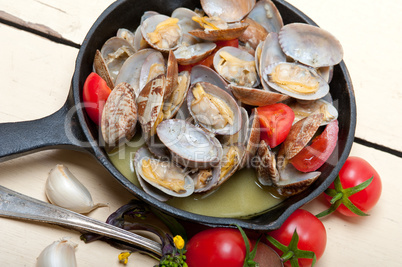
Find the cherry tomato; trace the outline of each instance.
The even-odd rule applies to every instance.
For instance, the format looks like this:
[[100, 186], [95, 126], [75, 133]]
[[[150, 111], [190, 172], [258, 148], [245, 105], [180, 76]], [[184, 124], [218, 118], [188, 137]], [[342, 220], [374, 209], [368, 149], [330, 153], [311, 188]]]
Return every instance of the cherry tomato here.
[[338, 135], [339, 128], [337, 119], [328, 124], [323, 132], [313, 140], [311, 144], [303, 149], [295, 156], [289, 161], [294, 167], [300, 171], [305, 172], [310, 172], [316, 170], [323, 165], [332, 153], [336, 146]]
[[107, 99], [111, 92], [111, 89], [107, 85], [105, 81], [97, 74], [92, 72], [87, 78], [84, 84], [83, 91], [83, 99], [86, 111], [91, 120], [96, 124], [99, 125], [101, 116], [102, 115], [103, 107]]
[[274, 148], [285, 140], [289, 132], [295, 117], [293, 110], [288, 106], [282, 103], [277, 103], [275, 104], [269, 105], [257, 108], [258, 115], [261, 128], [261, 140], [265, 140], [270, 147]]
[[[355, 187], [373, 177], [373, 179], [367, 187], [360, 191], [351, 195], [348, 198], [357, 208], [366, 213], [374, 207], [378, 201], [381, 195], [382, 187], [380, 176], [372, 166], [365, 160], [359, 157], [355, 157], [351, 156], [346, 160], [339, 173], [339, 179], [343, 189]], [[336, 210], [347, 216], [358, 216], [342, 203]], [[333, 189], [336, 187], [333, 182], [328, 188]], [[333, 198], [325, 194], [326, 199], [329, 201]]]
[[212, 228], [200, 232], [193, 236], [188, 242], [186, 248], [186, 263], [191, 267], [242, 267], [246, 256], [246, 247], [242, 236], [238, 229], [224, 228]]
[[238, 43], [238, 39], [234, 39], [232, 40], [220, 41], [216, 41], [215, 44], [217, 45], [213, 52], [207, 57], [199, 62], [188, 65], [179, 65], [179, 72], [184, 71], [188, 71], [190, 72], [193, 66], [198, 65], [202, 65], [206, 66], [210, 68], [213, 68], [213, 59], [215, 55], [215, 54], [219, 49], [223, 47], [228, 46], [238, 47], [239, 41]]
[[[326, 229], [320, 220], [308, 211], [302, 209], [298, 209], [290, 215], [279, 229], [269, 232], [267, 234], [275, 239], [285, 246], [289, 246], [291, 240], [296, 229], [299, 239], [296, 249], [315, 252], [314, 253], [318, 261], [323, 254], [325, 250], [327, 239]], [[311, 265], [314, 260], [305, 258], [297, 258], [300, 267], [312, 266]], [[275, 250], [280, 256], [284, 256], [282, 251], [275, 247], [271, 242], [266, 243]], [[285, 262], [285, 266], [291, 266], [290, 260]]]

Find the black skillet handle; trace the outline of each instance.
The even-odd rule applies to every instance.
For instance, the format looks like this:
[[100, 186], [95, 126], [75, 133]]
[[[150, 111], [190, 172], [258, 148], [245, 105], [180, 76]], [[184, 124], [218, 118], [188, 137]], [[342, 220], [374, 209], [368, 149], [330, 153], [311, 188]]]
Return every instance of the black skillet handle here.
[[20, 156], [47, 149], [56, 148], [63, 148], [83, 151], [87, 151], [90, 147], [81, 127], [76, 113], [72, 98], [70, 94], [64, 105], [56, 112], [46, 117], [37, 120], [7, 123], [0, 123], [0, 163]]

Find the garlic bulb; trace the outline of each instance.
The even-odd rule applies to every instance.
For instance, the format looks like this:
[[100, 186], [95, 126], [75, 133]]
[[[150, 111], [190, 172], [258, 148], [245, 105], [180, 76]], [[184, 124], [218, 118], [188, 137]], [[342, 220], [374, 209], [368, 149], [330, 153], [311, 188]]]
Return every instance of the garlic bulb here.
[[62, 238], [61, 240], [54, 242], [48, 246], [42, 251], [37, 259], [37, 267], [75, 267], [77, 266], [75, 253], [75, 249], [78, 245], [66, 238]]
[[50, 202], [55, 205], [80, 213], [87, 213], [98, 207], [107, 206], [107, 205], [99, 203], [98, 204], [94, 204], [90, 193], [86, 187], [70, 172], [68, 168], [62, 165], [56, 165], [50, 172], [47, 180], [45, 189], [46, 195]]

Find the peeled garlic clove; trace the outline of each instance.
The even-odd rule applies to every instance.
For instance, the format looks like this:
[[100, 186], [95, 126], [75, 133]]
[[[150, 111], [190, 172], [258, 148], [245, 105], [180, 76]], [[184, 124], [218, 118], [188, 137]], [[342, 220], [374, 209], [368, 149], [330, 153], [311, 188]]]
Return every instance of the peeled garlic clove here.
[[62, 267], [75, 267], [77, 266], [75, 253], [75, 249], [78, 245], [66, 238], [62, 238], [61, 240], [54, 242], [48, 246], [42, 251], [37, 259], [37, 267], [55, 267], [53, 266]]
[[46, 195], [51, 203], [58, 206], [80, 213], [87, 213], [98, 207], [107, 206], [106, 204], [94, 204], [90, 193], [86, 187], [70, 172], [68, 168], [62, 165], [56, 165], [50, 172], [47, 180], [45, 189]]

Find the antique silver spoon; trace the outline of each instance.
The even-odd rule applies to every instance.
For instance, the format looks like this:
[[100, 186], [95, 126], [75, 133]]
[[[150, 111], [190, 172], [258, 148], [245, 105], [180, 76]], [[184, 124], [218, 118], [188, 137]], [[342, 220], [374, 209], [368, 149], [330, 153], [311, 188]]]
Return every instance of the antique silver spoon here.
[[0, 185], [0, 217], [4, 217], [42, 222], [53, 224], [75, 229], [79, 231], [85, 230], [94, 233], [102, 235], [129, 243], [142, 250], [145, 250], [158, 256], [162, 256], [162, 251], [161, 244], [149, 239], [106, 223], [96, 220], [84, 215], [47, 203], [30, 197], [14, 191]]

